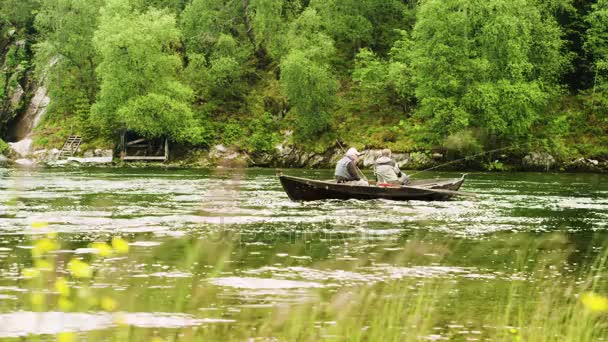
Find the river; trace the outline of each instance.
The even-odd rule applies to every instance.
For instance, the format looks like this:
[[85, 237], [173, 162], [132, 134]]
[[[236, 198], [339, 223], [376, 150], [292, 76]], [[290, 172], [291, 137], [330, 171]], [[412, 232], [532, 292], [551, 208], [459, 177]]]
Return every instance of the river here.
[[[520, 173], [470, 173], [462, 189], [479, 195], [442, 202], [338, 201], [295, 203], [288, 199], [272, 170], [108, 169], [0, 169], [0, 339], [56, 334], [66, 330], [94, 337], [119, 336], [124, 326], [132, 326], [133, 339], [149, 340], [151, 336], [174, 339], [202, 337], [233, 339], [305, 339], [291, 320], [301, 320], [302, 327], [309, 324], [318, 339], [339, 339], [341, 325], [355, 315], [359, 321], [347, 323], [362, 331], [375, 328], [373, 321], [352, 306], [404, 295], [403, 308], [429, 293], [434, 312], [427, 328], [406, 319], [389, 325], [405, 334], [416, 330], [416, 339], [453, 339], [472, 340], [490, 338], [498, 330], [522, 326], [507, 317], [495, 320], [497, 307], [546, 284], [559, 288], [583, 283], [594, 260], [603, 252], [608, 228], [608, 175], [588, 174]], [[65, 275], [64, 261], [75, 256], [93, 263], [95, 276], [86, 282], [69, 280], [74, 289], [87, 287], [98, 296], [115, 298], [121, 322], [94, 303], [62, 312], [57, 309], [53, 289], [46, 291], [47, 303], [36, 311], [30, 299], [33, 286], [20, 273], [32, 265], [31, 246], [41, 233], [34, 227], [39, 221], [48, 223], [46, 230], [57, 232], [61, 248], [55, 251], [58, 275]], [[129, 255], [99, 258], [89, 246], [93, 241], [109, 241], [118, 235], [130, 242]], [[322, 179], [332, 176], [329, 170], [288, 170], [287, 174]], [[427, 178], [460, 176], [457, 173], [424, 173]], [[513, 297], [516, 287], [523, 290]]]

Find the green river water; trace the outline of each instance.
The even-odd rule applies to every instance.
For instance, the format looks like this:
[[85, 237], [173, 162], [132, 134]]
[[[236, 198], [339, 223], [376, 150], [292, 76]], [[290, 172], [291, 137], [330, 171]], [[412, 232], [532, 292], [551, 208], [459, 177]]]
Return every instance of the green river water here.
[[[32, 265], [30, 249], [37, 232], [31, 223], [48, 221], [49, 229], [57, 232], [62, 248], [55, 252], [61, 274], [64, 260], [77, 256], [94, 264], [97, 274], [88, 284], [95, 292], [116, 298], [122, 319], [146, 341], [152, 336], [178, 339], [196, 331], [227, 340], [246, 340], [283, 334], [274, 325], [282, 319], [302, 319], [292, 313], [302, 306], [318, 313], [311, 319], [320, 339], [341, 339], [331, 331], [341, 321], [340, 314], [357, 315], [340, 307], [358, 299], [344, 295], [366, 289], [396, 296], [408, 294], [414, 301], [424, 283], [440, 284], [440, 300], [431, 331], [417, 337], [423, 340], [483, 340], [493, 332], [518, 322], [498, 322], [494, 308], [507, 300], [514, 283], [535, 292], [540, 289], [535, 284], [560, 288], [584, 282], [584, 274], [603, 251], [608, 229], [608, 175], [591, 174], [509, 173], [470, 173], [462, 190], [480, 195], [441, 202], [345, 201], [293, 202], [288, 199], [272, 170], [256, 169], [245, 170], [85, 169], [0, 169], [0, 340], [52, 336], [65, 330], [105, 339], [122, 326], [96, 305], [61, 313], [53, 304], [51, 289], [47, 307], [36, 314], [29, 298], [32, 285], [21, 276], [21, 270]], [[100, 260], [88, 246], [93, 241], [109, 241], [118, 234], [130, 242], [130, 254]], [[289, 170], [288, 174], [321, 179], [331, 177], [331, 171]], [[457, 173], [422, 173], [425, 178], [460, 176]], [[394, 328], [407, 333], [413, 325], [396, 323]]]

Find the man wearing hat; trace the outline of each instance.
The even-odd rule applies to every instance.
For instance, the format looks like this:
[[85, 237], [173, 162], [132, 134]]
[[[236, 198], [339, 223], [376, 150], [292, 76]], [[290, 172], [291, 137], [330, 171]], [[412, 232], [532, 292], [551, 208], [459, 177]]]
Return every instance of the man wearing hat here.
[[347, 183], [351, 185], [369, 185], [367, 181], [361, 179], [356, 164], [361, 154], [354, 148], [350, 148], [345, 154], [345, 156], [340, 160], [338, 162], [335, 169], [335, 178], [338, 183]]

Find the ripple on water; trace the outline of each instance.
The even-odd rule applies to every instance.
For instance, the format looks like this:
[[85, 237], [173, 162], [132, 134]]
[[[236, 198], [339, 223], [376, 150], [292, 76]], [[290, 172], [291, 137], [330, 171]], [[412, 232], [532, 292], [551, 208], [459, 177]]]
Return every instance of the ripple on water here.
[[290, 280], [244, 277], [225, 277], [221, 278], [214, 278], [209, 280], [213, 285], [244, 289], [261, 289], [265, 290], [272, 289], [288, 289], [311, 288], [321, 288], [325, 286], [319, 283], [313, 282]]
[[26, 337], [30, 335], [36, 335], [57, 334], [63, 332], [81, 332], [106, 329], [114, 327], [117, 320], [128, 325], [144, 328], [178, 328], [215, 323], [231, 323], [236, 321], [232, 320], [205, 318], [196, 318], [190, 315], [174, 313], [118, 313], [114, 314], [106, 313], [76, 313], [54, 312], [13, 312], [11, 313], [0, 314], [0, 338], [11, 338]]

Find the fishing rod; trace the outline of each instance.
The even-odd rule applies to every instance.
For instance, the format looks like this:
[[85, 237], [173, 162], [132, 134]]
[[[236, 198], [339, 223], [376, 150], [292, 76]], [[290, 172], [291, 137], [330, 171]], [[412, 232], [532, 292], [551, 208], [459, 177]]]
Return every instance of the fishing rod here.
[[448, 165], [456, 163], [483, 155], [513, 148], [519, 146], [517, 145], [512, 145], [510, 146], [496, 149], [476, 154], [459, 159], [441, 164], [433, 167], [416, 172], [408, 176], [412, 177], [415, 175], [432, 170]]

